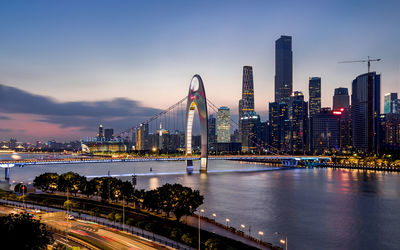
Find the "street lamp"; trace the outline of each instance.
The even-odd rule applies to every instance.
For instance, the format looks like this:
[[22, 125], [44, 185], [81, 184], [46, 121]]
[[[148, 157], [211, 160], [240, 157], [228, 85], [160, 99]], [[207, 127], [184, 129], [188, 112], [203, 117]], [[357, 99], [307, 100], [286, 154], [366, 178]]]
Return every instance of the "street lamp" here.
[[215, 223], [216, 221], [216, 213], [213, 213], [212, 215], [214, 218]]
[[199, 227], [198, 225], [199, 230], [198, 235], [199, 233], [198, 240], [198, 249], [200, 250], [201, 248], [201, 242], [200, 240], [201, 232], [200, 228], [201, 224], [201, 217], [205, 210], [203, 209], [201, 209], [200, 212], [198, 219], [198, 223]]
[[226, 218], [227, 227], [228, 229], [230, 220], [229, 218]]
[[288, 240], [287, 235], [285, 235], [279, 232], [275, 232], [275, 235], [280, 235], [280, 241], [279, 241], [282, 246], [283, 249], [283, 245], [285, 245], [285, 249], [287, 250], [287, 248]]
[[261, 231], [258, 232], [258, 233], [260, 236], [260, 241], [262, 241], [262, 236], [265, 234]]

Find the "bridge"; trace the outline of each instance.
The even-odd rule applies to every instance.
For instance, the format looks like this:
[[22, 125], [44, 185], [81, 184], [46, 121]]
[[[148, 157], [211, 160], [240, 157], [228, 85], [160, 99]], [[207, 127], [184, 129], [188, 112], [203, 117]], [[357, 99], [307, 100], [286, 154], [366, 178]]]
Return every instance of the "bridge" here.
[[[218, 107], [206, 98], [205, 90], [202, 78], [198, 75], [194, 75], [190, 82], [188, 95], [173, 105], [145, 121], [120, 133], [120, 138], [128, 140], [135, 134], [136, 146], [139, 150], [143, 148], [147, 140], [145, 136], [149, 136], [149, 129], [155, 132], [151, 135], [157, 135], [159, 138], [153, 144], [159, 148], [163, 148], [163, 133], [168, 133], [168, 131], [184, 131], [184, 138], [185, 156], [179, 157], [128, 157], [123, 159], [105, 158], [76, 158], [54, 159], [37, 159], [0, 161], [0, 167], [5, 169], [5, 179], [9, 181], [10, 168], [15, 167], [23, 167], [29, 165], [73, 164], [88, 163], [106, 163], [129, 162], [162, 161], [186, 161], [188, 170], [193, 169], [193, 160], [200, 160], [200, 172], [207, 173], [208, 159], [217, 160], [243, 160], [250, 161], [258, 160], [271, 161], [279, 164], [284, 167], [296, 167], [300, 163], [306, 166], [315, 166], [321, 164], [325, 164], [331, 159], [327, 157], [297, 156], [279, 154], [278, 150], [260, 139], [256, 135], [249, 133], [248, 140], [252, 142], [253, 148], [257, 148], [258, 152], [263, 155], [246, 155], [208, 156], [209, 147], [208, 128], [209, 115], [208, 108], [218, 114]], [[200, 156], [195, 156], [193, 146], [193, 131], [196, 110], [197, 110], [200, 129], [201, 142], [200, 145]], [[230, 118], [230, 123], [239, 126], [237, 122]], [[82, 150], [88, 150], [84, 146], [82, 144]]]
[[[201, 160], [201, 156], [179, 156], [177, 157], [139, 157], [117, 158], [71, 158], [49, 159], [35, 159], [13, 160], [4, 160], [0, 161], [0, 168], [5, 168], [5, 179], [9, 181], [10, 175], [10, 169], [14, 167], [19, 167], [39, 165], [73, 164], [106, 163], [127, 163], [155, 161], [189, 161], [192, 163], [197, 160]], [[268, 155], [228, 155], [224, 156], [208, 156], [208, 160], [226, 160], [249, 161], [264, 161], [281, 165], [283, 167], [296, 167], [300, 164], [306, 166], [313, 166], [326, 165], [331, 159], [330, 157], [322, 156], [290, 156]]]

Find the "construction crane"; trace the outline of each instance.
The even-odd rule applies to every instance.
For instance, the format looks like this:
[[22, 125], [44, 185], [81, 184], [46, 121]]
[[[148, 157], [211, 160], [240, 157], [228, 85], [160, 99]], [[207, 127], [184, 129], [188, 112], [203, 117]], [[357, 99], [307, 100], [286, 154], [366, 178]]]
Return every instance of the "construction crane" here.
[[368, 73], [370, 73], [370, 63], [374, 61], [378, 61], [377, 62], [381, 60], [382, 59], [371, 59], [368, 55], [368, 59], [364, 60], [347, 61], [342, 61], [337, 63], [348, 63], [363, 62], [367, 62], [368, 68]]

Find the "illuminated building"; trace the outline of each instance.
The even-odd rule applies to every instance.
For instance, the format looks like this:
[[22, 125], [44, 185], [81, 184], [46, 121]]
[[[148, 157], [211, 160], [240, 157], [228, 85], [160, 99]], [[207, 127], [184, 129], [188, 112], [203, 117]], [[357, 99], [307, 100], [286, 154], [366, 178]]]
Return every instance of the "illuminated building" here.
[[278, 150], [284, 150], [284, 146], [286, 145], [286, 141], [288, 141], [289, 128], [289, 122], [288, 107], [287, 103], [281, 103], [273, 102], [269, 104], [269, 111], [270, 133], [269, 144]]
[[321, 106], [321, 78], [319, 77], [312, 77], [310, 78], [309, 79], [309, 111], [310, 115], [309, 116], [311, 117], [316, 114], [320, 112]]
[[243, 69], [243, 74], [242, 95], [242, 99], [241, 99], [243, 103], [242, 106], [242, 111], [243, 113], [252, 112], [254, 111], [254, 90], [253, 75], [253, 71], [251, 66], [244, 66]]
[[392, 113], [396, 113], [396, 101], [398, 100], [398, 96], [397, 93], [386, 93], [384, 96], [384, 114]]
[[242, 130], [241, 137], [242, 148], [242, 152], [251, 152], [258, 149], [255, 143], [256, 141], [260, 139], [260, 135], [258, 134], [259, 130], [260, 122], [260, 117], [254, 112], [248, 112], [241, 118]]
[[149, 140], [149, 126], [146, 122], [145, 124], [140, 124], [138, 128], [136, 130], [136, 150], [142, 151], [145, 150], [149, 150], [150, 148], [148, 140]]
[[217, 142], [220, 143], [229, 143], [230, 141], [230, 109], [227, 107], [221, 107], [218, 109], [217, 128]]
[[312, 119], [311, 144], [311, 152], [314, 154], [322, 154], [328, 152], [334, 152], [339, 150], [340, 144], [339, 119], [342, 114], [341, 110], [336, 110], [332, 111], [331, 108], [322, 108], [319, 113], [314, 115]]
[[341, 108], [347, 109], [349, 106], [349, 98], [348, 89], [346, 88], [341, 87], [339, 88], [335, 88], [334, 92], [333, 101], [333, 110], [337, 110]]
[[354, 148], [360, 152], [369, 153], [377, 153], [379, 148], [379, 138], [380, 130], [379, 132], [380, 120], [380, 75], [373, 72], [358, 76], [352, 83], [351, 109], [352, 129], [352, 139]]
[[293, 153], [305, 153], [308, 149], [308, 103], [304, 101], [304, 96], [301, 91], [296, 91], [291, 94], [288, 108], [289, 112], [290, 127], [289, 144], [289, 151]]
[[347, 108], [348, 109], [342, 108], [338, 109], [341, 113], [339, 121], [340, 147], [341, 152], [342, 151], [346, 151], [351, 149], [352, 147], [352, 134], [351, 107]]
[[216, 142], [216, 118], [212, 115], [211, 114], [208, 120], [208, 146], [210, 151], [212, 151], [214, 150], [214, 146]]
[[390, 113], [382, 115], [381, 116], [381, 149], [388, 153], [397, 152], [398, 155], [400, 151], [400, 114], [396, 113]]
[[97, 134], [98, 138], [103, 138], [104, 136], [103, 129], [103, 125], [101, 125], [99, 126], [98, 135]]
[[284, 102], [288, 103], [292, 92], [293, 65], [292, 58], [292, 36], [281, 36], [275, 43], [275, 102], [279, 103]]

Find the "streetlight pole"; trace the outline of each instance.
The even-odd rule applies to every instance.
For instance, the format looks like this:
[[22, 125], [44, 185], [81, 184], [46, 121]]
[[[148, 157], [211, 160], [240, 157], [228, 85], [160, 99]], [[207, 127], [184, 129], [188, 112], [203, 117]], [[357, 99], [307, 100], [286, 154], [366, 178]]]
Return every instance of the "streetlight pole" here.
[[258, 234], [260, 235], [260, 242], [262, 242], [262, 236], [265, 234], [261, 231], [260, 230]]
[[124, 204], [124, 195], [123, 198], [123, 202], [122, 200], [123, 204], [123, 221], [122, 222], [123, 226], [122, 224], [123, 228], [122, 226], [123, 230], [124, 231], [125, 231], [124, 228], [125, 217]]
[[198, 235], [199, 233], [198, 238], [198, 249], [200, 250], [201, 244], [200, 235], [201, 237], [201, 232], [200, 228], [201, 224], [201, 214], [204, 213], [204, 209], [201, 209], [200, 212], [198, 220], [198, 229], [199, 227]]
[[227, 228], [229, 228], [229, 224], [230, 220], [229, 218], [226, 218]]
[[213, 213], [212, 216], [214, 217], [214, 221], [216, 224], [216, 213]]

